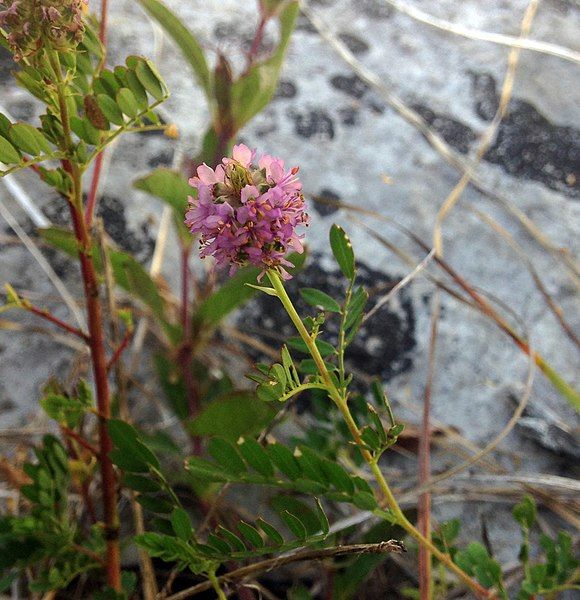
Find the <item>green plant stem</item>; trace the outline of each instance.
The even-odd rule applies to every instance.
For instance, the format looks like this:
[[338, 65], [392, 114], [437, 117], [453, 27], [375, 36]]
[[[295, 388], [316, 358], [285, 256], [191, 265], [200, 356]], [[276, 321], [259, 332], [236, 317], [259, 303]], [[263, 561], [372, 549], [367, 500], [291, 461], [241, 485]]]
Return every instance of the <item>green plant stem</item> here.
[[346, 320], [348, 316], [348, 312], [347, 308], [349, 305], [351, 298], [354, 284], [354, 280], [350, 280], [346, 293], [341, 316], [341, 323], [339, 329], [338, 352], [338, 356], [339, 378], [341, 387], [346, 393], [345, 386], [345, 373], [344, 358], [346, 346], [345, 339], [345, 328]]
[[220, 584], [215, 572], [211, 571], [208, 573], [208, 577], [211, 583], [213, 588], [216, 593], [219, 600], [227, 600], [227, 598], [220, 586]]
[[285, 394], [279, 398], [279, 402], [281, 403], [285, 402], [291, 398], [295, 395], [307, 390], [312, 389], [321, 389], [325, 390], [327, 389], [325, 385], [312, 383], [305, 383], [293, 389]]
[[268, 276], [281, 302], [307, 347], [316, 365], [330, 397], [338, 407], [360, 452], [370, 468], [387, 505], [391, 510], [399, 525], [420, 544], [428, 548], [433, 555], [452, 572], [480, 598], [496, 598], [495, 594], [487, 590], [455, 564], [449, 555], [442, 552], [428, 539], [420, 533], [406, 517], [401, 509], [375, 459], [365, 447], [361, 439], [359, 429], [351, 413], [345, 396], [336, 387], [333, 381], [315, 342], [302, 321], [285, 289], [279, 274], [273, 270], [268, 270]]
[[58, 52], [49, 51], [48, 56], [54, 74], [63, 133], [63, 150], [68, 158], [63, 161], [63, 166], [72, 178], [72, 187], [69, 198], [69, 202], [74, 231], [78, 246], [78, 251], [85, 296], [89, 334], [88, 342], [91, 352], [91, 359], [95, 384], [98, 414], [99, 450], [99, 460], [102, 483], [102, 496], [104, 519], [104, 529], [106, 544], [106, 575], [108, 585], [116, 591], [122, 591], [121, 576], [119, 533], [119, 522], [117, 500], [117, 484], [113, 465], [109, 457], [113, 447], [108, 431], [108, 420], [111, 415], [111, 406], [107, 370], [102, 309], [99, 294], [98, 280], [91, 254], [92, 242], [83, 213], [82, 188], [82, 170], [74, 160], [70, 121], [66, 101], [66, 87], [63, 77]]

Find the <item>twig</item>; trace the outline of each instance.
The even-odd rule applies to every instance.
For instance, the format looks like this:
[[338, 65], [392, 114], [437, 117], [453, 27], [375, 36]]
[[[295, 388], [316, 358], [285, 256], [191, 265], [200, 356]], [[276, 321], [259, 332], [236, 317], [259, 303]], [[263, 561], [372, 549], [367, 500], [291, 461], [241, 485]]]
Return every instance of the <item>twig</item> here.
[[61, 429], [65, 435], [73, 439], [92, 454], [97, 457], [99, 457], [99, 451], [96, 447], [91, 444], [75, 431], [64, 425], [61, 425]]
[[[97, 232], [102, 261], [111, 335], [111, 340], [118, 344], [117, 350], [107, 365], [107, 371], [114, 365], [120, 416], [128, 422], [130, 418], [127, 399], [127, 379], [122, 362], [118, 360], [123, 350], [127, 346], [131, 336], [131, 331], [127, 330], [123, 339], [119, 344], [120, 332], [119, 323], [117, 317], [117, 303], [116, 303], [113, 271], [107, 248], [107, 240], [103, 222], [100, 218], [97, 225]], [[154, 600], [158, 592], [156, 580], [151, 558], [143, 548], [139, 547], [138, 552], [141, 574], [144, 600]], [[137, 497], [134, 491], [130, 490], [129, 496], [133, 515], [133, 520], [136, 536], [145, 533], [142, 507], [137, 501]]]
[[416, 265], [413, 270], [402, 279], [386, 294], [376, 302], [372, 309], [366, 313], [362, 321], [362, 325], [375, 314], [380, 308], [391, 300], [401, 289], [409, 284], [431, 261], [435, 252], [433, 248], [421, 262]]
[[[261, 573], [270, 571], [295, 562], [320, 560], [330, 557], [335, 558], [353, 555], [393, 553], [399, 553], [407, 551], [403, 543], [395, 540], [391, 540], [373, 544], [364, 544], [348, 545], [319, 550], [304, 550], [285, 556], [269, 559], [239, 568], [217, 578], [220, 584], [244, 579]], [[190, 588], [169, 596], [166, 600], [182, 600], [193, 596], [212, 588], [212, 582], [206, 581]]]
[[470, 210], [483, 221], [487, 223], [493, 230], [506, 240], [507, 243], [522, 261], [529, 272], [535, 284], [545, 301], [548, 307], [555, 317], [570, 340], [580, 349], [580, 339], [565, 318], [563, 310], [549, 293], [542, 280], [537, 270], [528, 256], [518, 243], [514, 240], [512, 235], [496, 221], [486, 214], [474, 207], [469, 207]]
[[76, 327], [72, 326], [51, 314], [48, 310], [39, 308], [27, 302], [26, 302], [23, 308], [28, 311], [56, 325], [62, 329], [77, 336], [87, 342], [89, 338], [88, 335]]
[[[532, 357], [540, 369], [553, 386], [576, 410], [580, 410], [580, 394], [569, 384], [560, 377], [544, 359], [541, 355], [532, 349], [527, 341], [521, 337], [481, 294], [471, 287], [467, 281], [462, 277], [447, 263], [435, 254], [434, 260], [474, 302], [478, 309], [489, 318], [526, 354]], [[426, 252], [430, 250], [429, 246], [422, 241], [417, 235], [402, 226], [397, 226], [405, 231], [414, 242]], [[389, 243], [383, 236], [364, 224], [361, 225], [378, 241], [386, 245]]]
[[107, 372], [109, 372], [114, 365], [118, 362], [123, 352], [128, 345], [131, 338], [132, 333], [128, 328], [122, 340], [118, 345], [112, 356], [110, 358], [107, 364]]
[[[102, 307], [99, 295], [99, 283], [91, 253], [92, 244], [91, 235], [83, 216], [82, 179], [82, 172], [78, 165], [67, 158], [61, 162], [71, 177], [72, 184], [68, 199], [74, 233], [78, 246], [78, 252], [86, 304], [88, 327], [90, 337], [91, 361], [95, 384], [97, 402], [101, 477], [106, 546], [106, 570], [107, 582], [116, 592], [121, 590], [121, 577], [118, 510], [115, 472], [109, 454], [114, 448], [109, 434], [107, 421], [111, 416], [111, 402], [106, 367], [105, 345], [102, 314]], [[50, 50], [47, 53], [55, 78], [60, 118], [63, 128], [62, 149], [67, 157], [73, 157], [73, 146], [68, 109], [66, 101], [66, 85], [64, 81], [59, 56], [56, 51]]]
[[[425, 384], [422, 422], [419, 440], [419, 481], [422, 486], [427, 483], [431, 475], [430, 456], [431, 437], [430, 418], [431, 401], [435, 374], [435, 358], [440, 310], [440, 292], [437, 287], [434, 294], [431, 320], [427, 380]], [[431, 554], [428, 547], [424, 545], [419, 545], [419, 590], [421, 600], [431, 600], [432, 594], [432, 578], [431, 573], [432, 561]], [[418, 512], [418, 528], [426, 539], [431, 540], [431, 495], [429, 490], [425, 490], [419, 497]]]

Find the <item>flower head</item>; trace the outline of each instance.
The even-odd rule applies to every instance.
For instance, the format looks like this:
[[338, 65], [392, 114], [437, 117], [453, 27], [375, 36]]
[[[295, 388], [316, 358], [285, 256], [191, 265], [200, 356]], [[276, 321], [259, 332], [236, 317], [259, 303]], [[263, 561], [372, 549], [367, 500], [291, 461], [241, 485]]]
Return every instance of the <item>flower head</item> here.
[[87, 0], [15, 0], [11, 2], [6, 0], [0, 0], [0, 26], [8, 29], [8, 41], [16, 61], [21, 60], [25, 57], [33, 57], [45, 46], [60, 50], [65, 50], [77, 44], [82, 38], [84, 31], [82, 16]]
[[200, 234], [201, 257], [213, 256], [220, 267], [230, 265], [230, 272], [235, 272], [238, 266], [252, 264], [263, 269], [260, 278], [267, 269], [277, 267], [284, 278], [290, 277], [283, 266], [294, 266], [284, 257], [290, 249], [302, 253], [301, 235], [295, 232], [297, 225], [306, 225], [308, 221], [300, 183], [297, 177], [298, 167], [287, 171], [281, 159], [265, 155], [256, 162], [256, 152], [242, 144], [234, 146], [231, 158], [227, 157], [213, 170], [205, 164], [198, 167], [196, 175], [188, 181], [198, 191], [197, 198], [189, 197], [189, 207], [184, 222], [193, 234]]

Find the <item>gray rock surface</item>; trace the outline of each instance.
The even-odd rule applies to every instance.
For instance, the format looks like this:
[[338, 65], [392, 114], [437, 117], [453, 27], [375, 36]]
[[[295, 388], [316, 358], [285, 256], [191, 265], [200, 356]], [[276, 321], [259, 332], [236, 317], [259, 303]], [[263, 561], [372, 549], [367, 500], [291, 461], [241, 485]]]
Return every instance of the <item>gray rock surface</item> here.
[[[290, 48], [277, 98], [243, 133], [244, 142], [299, 166], [306, 194], [340, 199], [397, 220], [430, 244], [437, 211], [461, 176], [371, 88], [361, 81], [321, 38], [303, 16]], [[495, 110], [508, 55], [507, 47], [462, 38], [416, 22], [379, 0], [318, 0], [310, 5], [367, 68], [417, 112], [458, 152], [472, 156]], [[527, 215], [551, 242], [574, 255], [577, 249], [580, 147], [578, 63], [526, 50], [521, 54], [510, 110], [478, 172], [490, 187]], [[538, 245], [509, 212], [470, 186], [443, 226], [445, 257], [467, 280], [517, 316], [518, 327], [530, 332], [532, 344], [567, 381], [578, 383], [578, 353], [546, 305], [524, 264], [507, 243], [469, 210], [476, 207], [500, 223], [524, 250], [570, 323], [578, 330], [579, 320], [574, 285], [564, 265]], [[528, 367], [527, 358], [489, 321], [443, 294], [432, 415], [483, 446], [504, 426], [515, 408], [511, 398], [522, 393]], [[417, 419], [407, 405], [419, 407], [426, 378], [432, 284], [421, 276], [365, 327], [361, 356], [351, 359], [357, 369], [376, 363], [399, 410]], [[150, 259], [162, 207], [129, 186], [132, 179], [154, 166], [171, 163], [175, 142], [150, 135], [122, 139], [106, 176], [101, 211], [116, 242], [146, 261]], [[111, 61], [131, 53], [153, 55], [173, 94], [164, 109], [180, 127], [188, 154], [198, 148], [208, 117], [204, 99], [177, 50], [160, 36], [134, 1], [113, 2], [110, 17]], [[35, 416], [40, 386], [51, 372], [66, 372], [73, 352], [43, 337], [0, 331], [0, 410], [4, 428], [26, 422]], [[332, 269], [327, 246], [327, 232], [333, 221], [342, 224], [351, 236], [355, 250], [370, 279], [386, 284], [405, 275], [410, 268], [370, 237], [346, 211], [311, 204], [312, 223], [307, 238], [318, 265], [306, 275], [314, 280]], [[186, 3], [171, 0], [167, 3], [183, 17], [207, 49], [234, 50], [254, 35], [254, 3], [230, 0]], [[522, 0], [408, 1], [440, 18], [482, 30], [517, 35], [527, 2]], [[8, 281], [53, 306], [58, 302], [54, 290], [24, 247], [2, 242], [0, 246], [0, 281]], [[575, 2], [548, 0], [541, 3], [530, 37], [578, 50], [580, 10]], [[505, 441], [500, 459], [508, 469], [521, 460], [520, 468], [571, 476], [570, 463], [515, 431]], [[577, 420], [571, 408], [537, 372], [530, 401], [532, 406], [545, 407], [574, 430]], [[36, 106], [6, 75], [6, 62], [0, 62], [0, 102], [17, 118], [34, 117]], [[515, 549], [505, 515], [493, 507], [484, 509], [491, 539], [498, 540], [497, 553], [513, 559]], [[30, 175], [17, 178], [54, 223], [65, 218], [61, 201], [45, 193]], [[364, 222], [420, 261], [424, 254], [395, 229], [373, 217], [360, 217]], [[77, 280], [76, 266], [50, 252], [46, 254], [67, 283]], [[33, 231], [29, 221], [0, 184], [0, 198], [28, 231]], [[166, 279], [175, 284], [175, 244], [169, 243], [165, 264]], [[456, 516], [457, 506], [445, 506], [439, 517]], [[465, 506], [462, 517], [473, 519], [473, 507]], [[268, 28], [266, 44], [277, 34]], [[1, 220], [0, 233], [12, 233]], [[449, 456], [436, 468], [451, 464]]]

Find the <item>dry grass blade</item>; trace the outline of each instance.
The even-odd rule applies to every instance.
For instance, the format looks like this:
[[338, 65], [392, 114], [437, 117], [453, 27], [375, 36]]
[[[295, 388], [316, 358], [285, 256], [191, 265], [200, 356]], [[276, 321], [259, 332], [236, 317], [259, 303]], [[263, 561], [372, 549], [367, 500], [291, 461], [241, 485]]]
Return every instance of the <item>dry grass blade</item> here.
[[81, 329], [86, 330], [86, 323], [83, 315], [79, 307], [61, 279], [56, 273], [50, 264], [38, 248], [34, 242], [23, 229], [16, 219], [2, 201], [0, 201], [0, 215], [3, 217], [38, 263], [58, 292], [74, 317]]
[[488, 215], [474, 207], [469, 207], [469, 210], [475, 214], [480, 219], [488, 224], [496, 233], [500, 235], [517, 255], [529, 272], [535, 284], [545, 301], [548, 307], [554, 315], [566, 334], [577, 347], [580, 347], [580, 340], [570, 325], [565, 319], [563, 310], [555, 301], [546, 288], [537, 270], [529, 257], [508, 231]]
[[19, 183], [13, 177], [6, 177], [1, 180], [4, 185], [10, 194], [31, 219], [35, 226], [43, 228], [51, 226], [51, 223], [44, 215], [34, 204], [32, 200]]
[[[455, 284], [469, 296], [478, 310], [496, 324], [505, 334], [509, 336], [520, 350], [531, 357], [552, 385], [569, 403], [576, 411], [580, 413], [580, 393], [557, 373], [545, 360], [540, 354], [531, 349], [529, 342], [520, 335], [510, 324], [507, 319], [496, 310], [484, 296], [468, 283], [459, 273], [440, 257], [435, 254], [434, 261], [447, 275], [451, 277]], [[418, 236], [398, 224], [399, 229], [404, 232], [425, 252], [429, 251], [429, 246], [422, 241]], [[364, 224], [362, 225], [372, 237], [387, 247], [393, 246], [383, 236]]]
[[523, 39], [513, 36], [483, 31], [463, 26], [428, 14], [415, 7], [398, 0], [383, 0], [400, 12], [418, 21], [441, 30], [470, 39], [488, 42], [515, 48], [547, 54], [576, 63], [580, 63], [580, 52], [552, 43], [529, 39]]
[[[430, 416], [433, 391], [436, 369], [436, 349], [441, 305], [440, 300], [440, 291], [437, 287], [434, 294], [431, 318], [427, 378], [424, 391], [422, 419], [419, 440], [419, 481], [422, 486], [430, 480], [431, 472], [431, 439]], [[431, 553], [427, 547], [420, 545], [419, 550], [419, 589], [421, 600], [429, 600], [432, 596], [432, 560]], [[418, 527], [425, 538], [431, 541], [431, 490], [425, 489], [419, 497], [418, 506]]]
[[[433, 242], [437, 255], [442, 255], [443, 251], [441, 226], [446, 217], [458, 202], [463, 192], [475, 174], [476, 167], [487, 151], [497, 132], [499, 126], [506, 112], [512, 93], [516, 70], [521, 48], [515, 47], [510, 50], [507, 69], [502, 86], [498, 108], [491, 123], [485, 132], [479, 145], [473, 162], [468, 165], [460, 180], [441, 207], [437, 215], [433, 235]], [[522, 21], [520, 38], [525, 38], [529, 32], [538, 7], [539, 0], [530, 0]]]
[[415, 266], [412, 271], [403, 278], [386, 294], [379, 299], [368, 313], [366, 313], [362, 321], [363, 324], [369, 319], [383, 306], [387, 303], [398, 293], [423, 271], [431, 261], [435, 252], [433, 248], [425, 257], [422, 261]]

